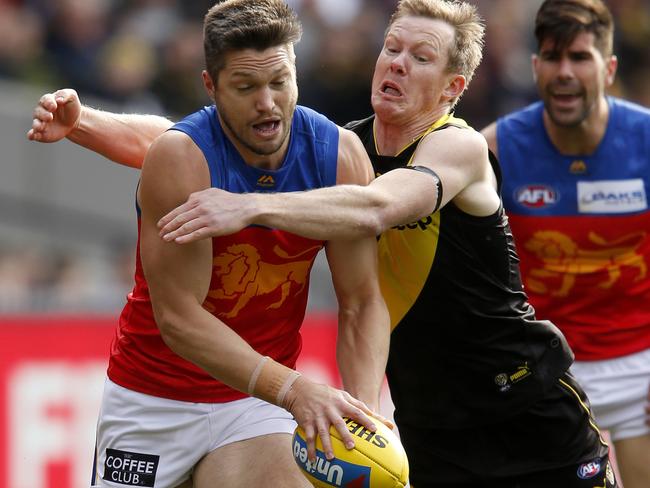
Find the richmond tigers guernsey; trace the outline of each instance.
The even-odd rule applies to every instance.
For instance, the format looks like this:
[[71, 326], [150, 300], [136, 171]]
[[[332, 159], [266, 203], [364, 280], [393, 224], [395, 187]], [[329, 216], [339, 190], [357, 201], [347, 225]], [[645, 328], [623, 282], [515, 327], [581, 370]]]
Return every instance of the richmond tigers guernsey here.
[[[212, 238], [213, 256], [212, 277], [208, 294], [203, 307], [232, 328], [256, 350], [293, 369], [301, 347], [300, 329], [306, 309], [310, 270], [323, 242], [305, 238], [284, 231], [251, 225], [234, 235]], [[212, 186], [232, 192], [296, 191], [335, 185], [339, 135], [336, 125], [312, 110], [298, 106], [293, 117], [289, 146], [282, 166], [278, 170], [268, 171], [247, 165], [224, 133], [217, 118], [217, 110], [213, 105], [194, 113], [172, 127], [189, 135], [204, 154], [209, 168]], [[248, 396], [214, 379], [197, 366], [175, 354], [163, 341], [154, 319], [152, 307], [142, 268], [138, 246], [136, 263], [135, 286], [121, 315], [112, 347], [108, 371], [109, 378], [121, 386], [147, 394], [183, 401], [213, 403], [231, 401]]]
[[[381, 288], [391, 316], [392, 332], [387, 372], [391, 394], [396, 407], [395, 416], [398, 424], [430, 428], [463, 428], [495, 422], [524, 410], [542, 397], [571, 364], [572, 355], [561, 333], [551, 322], [536, 319], [523, 291], [518, 266], [519, 262], [506, 216], [501, 207], [494, 215], [479, 218], [463, 213], [451, 203], [420, 221], [391, 228], [379, 237], [379, 272]], [[471, 130], [462, 120], [449, 116], [443, 117], [419, 138], [394, 157], [378, 155], [373, 132], [373, 117], [347, 125], [361, 137], [377, 175], [408, 165], [422, 137], [432, 130], [441, 130], [451, 125]], [[500, 185], [500, 170], [495, 159], [492, 163]]]
[[527, 292], [539, 315], [553, 320], [562, 330], [579, 361], [601, 360], [631, 354], [650, 348], [650, 211], [647, 201], [650, 188], [650, 110], [611, 96], [608, 100], [610, 111], [607, 129], [596, 151], [589, 155], [566, 156], [559, 153], [548, 137], [543, 124], [543, 105], [540, 101], [497, 121], [497, 139], [499, 155], [505, 174], [504, 199], [522, 260], [522, 273]]

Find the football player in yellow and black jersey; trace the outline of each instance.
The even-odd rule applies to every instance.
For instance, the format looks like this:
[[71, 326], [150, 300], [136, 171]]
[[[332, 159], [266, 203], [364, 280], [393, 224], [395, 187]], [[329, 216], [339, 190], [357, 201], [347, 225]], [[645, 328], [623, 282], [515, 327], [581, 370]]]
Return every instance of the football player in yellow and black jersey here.
[[[593, 421], [585, 395], [567, 371], [574, 358], [563, 336], [551, 322], [537, 319], [522, 288], [518, 258], [499, 194], [500, 173], [497, 161], [490, 155], [484, 138], [451, 113], [481, 60], [484, 26], [473, 5], [443, 0], [401, 0], [390, 22], [374, 74], [372, 89], [373, 117], [348, 125], [360, 136], [379, 176], [367, 187], [347, 185], [293, 193], [235, 195], [215, 188], [199, 192], [159, 222], [163, 239], [181, 243], [235, 232], [252, 223], [282, 229], [316, 239], [353, 238], [375, 234], [378, 238], [381, 287], [391, 315], [392, 332], [387, 376], [396, 408], [395, 418], [411, 464], [411, 483], [416, 488], [434, 487], [567, 488], [616, 487], [607, 447]], [[126, 137], [152, 132], [155, 120], [141, 130], [131, 130], [146, 123], [135, 117]], [[125, 125], [123, 117], [112, 125], [116, 141]], [[75, 141], [92, 148], [92, 142], [76, 135]]]

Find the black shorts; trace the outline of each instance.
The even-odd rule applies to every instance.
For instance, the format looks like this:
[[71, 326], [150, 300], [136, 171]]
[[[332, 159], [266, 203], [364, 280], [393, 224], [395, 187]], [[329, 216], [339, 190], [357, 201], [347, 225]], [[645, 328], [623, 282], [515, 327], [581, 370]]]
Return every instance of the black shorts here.
[[[607, 456], [595, 460], [591, 463], [582, 463], [546, 471], [504, 478], [485, 480], [480, 480], [464, 483], [453, 483], [437, 482], [425, 483], [411, 482], [411, 488], [551, 488], [617, 488], [614, 472]], [[582, 476], [577, 475], [582, 472]]]
[[[567, 488], [614, 488], [616, 484], [609, 466], [608, 449], [593, 419], [585, 394], [573, 378], [567, 372], [545, 397], [525, 411], [498, 423], [469, 429], [426, 429], [398, 424], [400, 435], [409, 458], [411, 482], [414, 488], [443, 487], [468, 488], [545, 488], [552, 486]], [[608, 469], [611, 480], [607, 480]]]

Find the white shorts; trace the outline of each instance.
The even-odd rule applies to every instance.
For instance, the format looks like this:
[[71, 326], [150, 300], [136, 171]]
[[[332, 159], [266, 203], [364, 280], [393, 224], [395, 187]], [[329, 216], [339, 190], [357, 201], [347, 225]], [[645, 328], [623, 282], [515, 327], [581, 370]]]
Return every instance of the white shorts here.
[[296, 424], [291, 415], [284, 409], [252, 397], [230, 402], [213, 404], [184, 402], [147, 395], [124, 388], [106, 379], [97, 429], [97, 443], [92, 487], [120, 487], [131, 486], [163, 488], [174, 488], [191, 476], [194, 467], [205, 455], [222, 446], [239, 441], [273, 433], [293, 433]]
[[571, 368], [571, 372], [576, 378], [587, 394], [597, 423], [603, 429], [608, 430], [613, 441], [650, 434], [650, 427], [646, 423], [647, 415], [645, 411], [650, 385], [650, 349], [633, 354], [607, 360], [593, 361], [576, 361]]

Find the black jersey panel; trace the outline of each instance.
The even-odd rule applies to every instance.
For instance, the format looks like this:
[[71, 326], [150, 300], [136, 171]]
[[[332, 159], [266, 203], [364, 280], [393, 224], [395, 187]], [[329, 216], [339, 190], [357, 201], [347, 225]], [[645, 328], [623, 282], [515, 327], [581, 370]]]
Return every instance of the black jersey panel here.
[[[388, 230], [379, 239], [379, 273], [382, 292], [389, 308], [393, 328], [387, 372], [397, 422], [440, 428], [457, 428], [494, 423], [524, 410], [542, 397], [571, 364], [572, 355], [560, 331], [548, 321], [537, 320], [524, 292], [518, 266], [519, 262], [507, 217], [501, 207], [492, 216], [476, 217], [464, 213], [451, 202], [425, 219]], [[417, 139], [396, 156], [377, 155], [372, 117], [349, 126], [360, 136], [378, 175], [408, 165], [421, 139]], [[468, 127], [453, 117], [433, 130], [441, 130], [448, 126]], [[491, 156], [490, 160], [500, 186], [501, 175], [497, 159]]]

